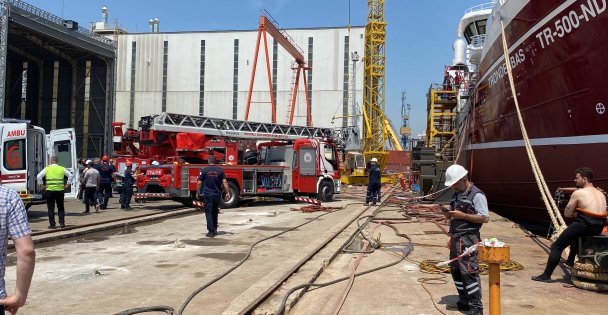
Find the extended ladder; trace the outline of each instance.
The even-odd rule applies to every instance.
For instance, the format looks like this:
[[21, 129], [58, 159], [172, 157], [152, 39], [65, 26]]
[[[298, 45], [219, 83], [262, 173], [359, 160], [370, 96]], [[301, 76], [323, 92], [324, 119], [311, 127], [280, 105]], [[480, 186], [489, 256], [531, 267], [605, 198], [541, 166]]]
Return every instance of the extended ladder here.
[[139, 127], [145, 130], [198, 133], [209, 135], [220, 136], [228, 138], [251, 139], [263, 139], [292, 140], [306, 138], [327, 138], [331, 140], [333, 132], [331, 128], [321, 128], [297, 126], [255, 122], [190, 115], [169, 113], [164, 112], [158, 115], [145, 116], [140, 119]]

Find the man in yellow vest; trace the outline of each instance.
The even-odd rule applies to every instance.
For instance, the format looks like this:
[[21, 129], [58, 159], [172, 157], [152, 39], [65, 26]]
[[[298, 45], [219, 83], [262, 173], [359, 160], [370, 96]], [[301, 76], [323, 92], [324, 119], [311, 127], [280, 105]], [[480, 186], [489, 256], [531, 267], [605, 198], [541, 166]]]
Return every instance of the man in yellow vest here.
[[[49, 223], [49, 229], [53, 229], [56, 228], [55, 219], [55, 210], [54, 212], [55, 203], [57, 203], [59, 221], [61, 228], [65, 228], [64, 195], [64, 191], [70, 188], [73, 176], [68, 170], [57, 164], [59, 159], [55, 156], [51, 156], [50, 160], [51, 164], [41, 171], [37, 176], [38, 183], [43, 190], [46, 190], [46, 195]], [[67, 177], [67, 181], [64, 185], [64, 177]], [[46, 184], [43, 184], [43, 178], [45, 178]]]

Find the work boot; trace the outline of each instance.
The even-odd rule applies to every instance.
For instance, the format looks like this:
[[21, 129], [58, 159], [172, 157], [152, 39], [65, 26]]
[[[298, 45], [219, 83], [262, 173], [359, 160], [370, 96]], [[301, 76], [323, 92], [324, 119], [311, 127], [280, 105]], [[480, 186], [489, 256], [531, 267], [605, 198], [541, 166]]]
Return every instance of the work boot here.
[[81, 213], [90, 213], [90, 210], [86, 210]]
[[472, 309], [466, 313], [469, 315], [483, 315], [483, 310], [481, 309], [474, 308], [476, 309]]
[[365, 206], [369, 206], [369, 202], [367, 202], [366, 201]]
[[531, 277], [531, 280], [542, 282], [549, 283], [551, 282], [551, 277], [549, 276], [544, 275], [546, 274], [542, 274], [540, 275]]
[[207, 234], [206, 232], [206, 237], [210, 238], [214, 238], [215, 236], [216, 235], [212, 232], [208, 232]]
[[65, 228], [65, 224], [63, 223], [61, 224], [60, 225], [61, 228]]
[[49, 224], [48, 229], [56, 229], [56, 226], [54, 225], [50, 225]]
[[448, 304], [446, 306], [446, 310], [459, 311], [465, 312], [470, 311], [470, 306], [459, 302], [456, 303]]

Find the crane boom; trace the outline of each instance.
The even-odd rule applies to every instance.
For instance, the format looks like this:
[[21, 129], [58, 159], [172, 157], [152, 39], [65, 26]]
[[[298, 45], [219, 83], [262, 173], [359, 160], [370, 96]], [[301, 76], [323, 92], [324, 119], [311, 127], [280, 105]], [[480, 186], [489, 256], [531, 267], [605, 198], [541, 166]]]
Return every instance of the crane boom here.
[[263, 15], [260, 18], [260, 27], [264, 27], [267, 32], [276, 40], [278, 44], [286, 50], [295, 60], [299, 64], [306, 64], [305, 58], [302, 51], [294, 42], [291, 38], [286, 32], [279, 30], [269, 18]]
[[142, 129], [160, 131], [179, 132], [196, 133], [229, 138], [248, 139], [291, 140], [306, 138], [322, 138], [333, 139], [333, 130], [329, 128], [321, 128], [254, 122], [238, 120], [206, 117], [202, 116], [168, 113], [164, 112], [159, 115], [155, 115], [142, 117], [139, 124]]

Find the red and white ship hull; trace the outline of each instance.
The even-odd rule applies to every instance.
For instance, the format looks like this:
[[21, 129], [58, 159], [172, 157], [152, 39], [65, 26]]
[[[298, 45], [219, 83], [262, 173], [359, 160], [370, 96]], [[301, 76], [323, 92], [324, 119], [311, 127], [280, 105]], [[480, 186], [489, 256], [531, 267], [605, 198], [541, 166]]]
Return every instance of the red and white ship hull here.
[[526, 128], [539, 164], [550, 190], [554, 191], [559, 187], [572, 187], [576, 168], [586, 166], [594, 170], [596, 186], [608, 189], [608, 83], [608, 10], [606, 0], [530, 1], [509, 0], [495, 9], [489, 25], [482, 58], [479, 67], [479, 80], [469, 102], [462, 110], [460, 130], [465, 139], [465, 146], [460, 160], [470, 171], [472, 181], [486, 193], [491, 209], [514, 219], [549, 224], [549, 218], [536, 183], [525, 149], [507, 74], [502, 44], [500, 18], [503, 20], [516, 91]]

